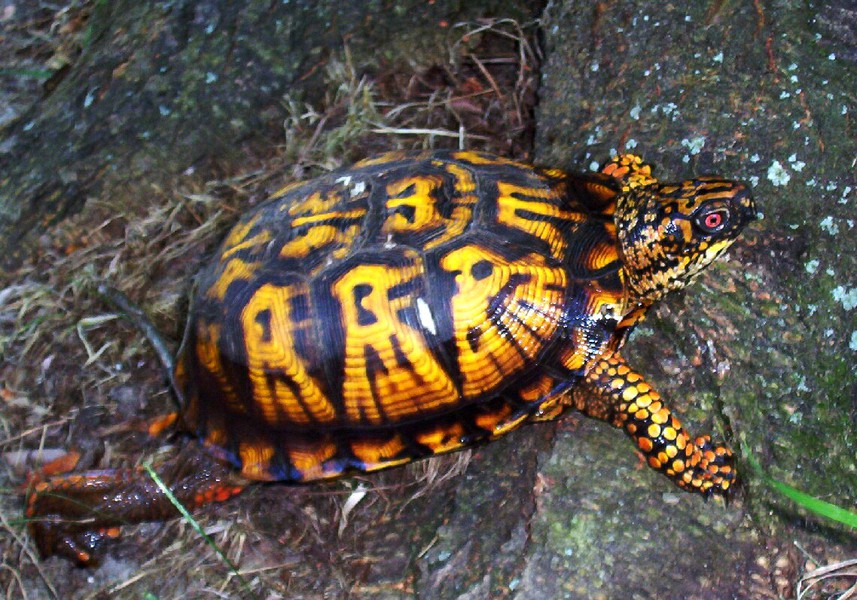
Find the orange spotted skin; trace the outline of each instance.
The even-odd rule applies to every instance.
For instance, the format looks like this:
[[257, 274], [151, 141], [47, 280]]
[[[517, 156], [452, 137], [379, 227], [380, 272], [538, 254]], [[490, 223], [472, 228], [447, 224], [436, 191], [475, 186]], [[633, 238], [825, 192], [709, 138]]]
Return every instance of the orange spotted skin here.
[[[440, 151], [417, 154], [390, 153], [302, 184], [288, 186], [238, 221], [200, 278], [187, 338], [174, 375], [185, 406], [178, 422], [201, 440], [209, 455], [251, 480], [303, 482], [334, 477], [350, 471], [374, 471], [495, 439], [530, 421], [555, 419], [570, 407], [623, 428], [652, 466], [689, 492], [726, 494], [735, 479], [732, 453], [704, 436], [692, 439], [656, 392], [623, 359], [620, 352], [628, 333], [660, 297], [685, 285], [732, 243], [755, 212], [751, 195], [741, 183], [711, 177], [664, 184], [653, 177], [651, 167], [630, 154], [612, 159], [597, 173], [574, 175], [473, 152]], [[211, 477], [180, 483], [192, 506], [232, 496], [241, 488], [207, 465]], [[61, 502], [43, 499], [51, 491], [71, 495], [86, 484], [69, 476], [31, 494], [29, 516], [62, 514]], [[70, 536], [51, 528], [50, 536], [34, 531], [44, 554], [69, 546]], [[84, 555], [65, 552], [81, 564], [92, 562]], [[144, 520], [131, 508], [122, 520]], [[118, 520], [98, 519], [101, 528]]]

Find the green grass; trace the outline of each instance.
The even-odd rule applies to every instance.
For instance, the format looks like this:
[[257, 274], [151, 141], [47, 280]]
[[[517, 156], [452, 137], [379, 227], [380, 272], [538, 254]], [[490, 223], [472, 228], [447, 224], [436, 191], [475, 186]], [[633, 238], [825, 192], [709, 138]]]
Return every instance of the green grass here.
[[752, 455], [745, 448], [744, 453], [749, 463], [757, 475], [767, 484], [781, 494], [812, 513], [843, 524], [852, 529], [857, 530], [857, 513], [843, 508], [815, 497], [777, 480], [766, 473]]
[[49, 78], [53, 75], [54, 71], [47, 69], [37, 69], [15, 68], [0, 68], [0, 76], [8, 76], [28, 78], [33, 78], [44, 79]]

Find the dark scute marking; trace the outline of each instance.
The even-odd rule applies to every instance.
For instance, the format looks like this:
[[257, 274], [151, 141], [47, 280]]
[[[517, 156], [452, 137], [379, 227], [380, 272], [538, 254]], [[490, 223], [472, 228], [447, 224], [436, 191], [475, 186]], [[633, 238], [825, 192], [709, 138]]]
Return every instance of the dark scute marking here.
[[[543, 337], [538, 329], [534, 329], [525, 321], [514, 312], [510, 312], [508, 316], [519, 325], [525, 329], [526, 329], [528, 333], [537, 339], [541, 339]], [[514, 340], [514, 336], [509, 332], [507, 327], [506, 331]]]
[[[533, 336], [538, 339], [543, 337], [541, 332], [539, 330], [535, 329], [517, 314], [517, 312], [510, 312], [508, 316], [515, 321], [525, 329]], [[529, 302], [522, 301], [518, 301], [517, 304], [520, 310], [524, 312], [529, 312], [540, 311], [540, 308]]]
[[478, 351], [479, 343], [479, 338], [482, 333], [481, 328], [478, 326], [468, 330], [466, 337], [471, 349], [474, 353]]
[[606, 276], [614, 275], [621, 266], [620, 260], [614, 260], [596, 269], [591, 267], [590, 262], [594, 252], [600, 252], [602, 246], [613, 246], [617, 243], [614, 236], [608, 232], [603, 223], [588, 221], [579, 225], [571, 239], [567, 255], [570, 259], [568, 263], [572, 277], [587, 280], [599, 279]]
[[263, 331], [262, 338], [265, 342], [271, 342], [271, 313], [270, 309], [263, 309], [256, 314], [255, 321], [262, 326]]
[[[222, 452], [223, 460], [232, 465], [239, 470], [243, 468], [244, 464], [238, 449], [237, 441], [230, 441], [228, 447], [221, 447], [220, 449]], [[200, 435], [200, 439], [205, 439], [205, 436]]]
[[558, 221], [557, 217], [538, 213], [530, 210], [519, 208], [515, 210], [515, 216], [516, 216], [529, 221], [548, 222]]
[[493, 270], [493, 266], [491, 262], [487, 260], [480, 260], [471, 267], [471, 275], [477, 280], [484, 280], [492, 274]]
[[370, 379], [374, 379], [375, 375], [379, 373], [389, 374], [389, 372], [380, 356], [373, 346], [366, 344], [364, 347], [364, 353], [367, 375]]
[[[416, 426], [401, 430], [401, 438], [405, 448], [401, 454], [405, 455], [412, 460], [417, 460], [435, 455], [429, 446], [419, 443], [415, 438], [415, 434], [419, 433], [425, 427]], [[434, 423], [432, 421], [428, 423]]]
[[290, 312], [291, 320], [296, 323], [306, 321], [310, 319], [311, 315], [308, 296], [304, 294], [301, 294], [290, 299]]
[[443, 436], [441, 441], [441, 445], [446, 445], [454, 441], [460, 443], [462, 440], [458, 437], [456, 437], [451, 434], [447, 434]]
[[416, 208], [410, 205], [403, 205], [396, 208], [394, 212], [403, 216], [407, 221], [407, 222], [412, 224], [414, 223]]
[[[302, 395], [300, 386], [298, 382], [282, 373], [279, 373], [277, 379], [282, 383], [287, 386], [296, 400], [300, 405], [305, 415], [306, 415], [313, 421], [317, 421], [313, 414], [312, 407], [308, 405]], [[277, 389], [273, 387], [270, 389]]]
[[523, 311], [527, 312], [540, 311], [540, 308], [531, 302], [526, 300], [519, 300], [517, 304]]
[[[316, 356], [317, 352], [315, 342], [311, 328], [307, 327], [299, 327], [292, 331], [294, 343], [294, 350], [299, 357], [305, 364], [310, 369], [314, 366], [317, 361]], [[317, 377], [317, 374], [312, 375]]]
[[396, 360], [398, 366], [406, 369], [411, 372], [415, 372], [413, 366], [403, 352], [399, 341], [397, 335], [393, 334], [390, 339]]
[[[270, 371], [265, 373], [265, 377], [268, 389], [273, 390], [277, 389], [277, 382], [286, 386], [302, 407], [307, 415], [313, 414], [307, 408], [301, 397], [301, 390], [298, 384], [291, 378], [286, 376], [280, 371]], [[279, 407], [279, 402], [274, 402], [274, 408]], [[278, 416], [280, 412], [278, 409]]]
[[[368, 344], [364, 346], [364, 353], [366, 368], [366, 376], [370, 385], [370, 391], [377, 408], [386, 421], [386, 415], [383, 415], [384, 402], [379, 393], [376, 382], [376, 378], [378, 373], [390, 374], [379, 354], [372, 346]], [[366, 409], [369, 408], [361, 404], [361, 418], [367, 419]]]
[[404, 297], [415, 294], [418, 295], [423, 291], [423, 282], [420, 276], [397, 284], [389, 288], [387, 294], [388, 299], [391, 300]]
[[392, 198], [404, 198], [409, 197], [414, 195], [415, 189], [415, 185], [413, 183], [397, 194], [389, 197]]
[[448, 220], [452, 218], [453, 211], [456, 205], [460, 202], [462, 198], [474, 192], [463, 193], [456, 189], [454, 177], [445, 170], [441, 189], [431, 191], [432, 198], [436, 199], [435, 206], [443, 220]]
[[[526, 274], [514, 274], [510, 277], [508, 282], [498, 294], [494, 297], [489, 305], [488, 312], [489, 317], [500, 335], [505, 339], [511, 341], [522, 357], [527, 358], [526, 354], [519, 344], [507, 325], [503, 322], [502, 317], [504, 313], [521, 323], [523, 322], [514, 314], [512, 306], [507, 306], [507, 302], [509, 298], [519, 286], [525, 284], [531, 280], [533, 276]], [[537, 332], [531, 332], [538, 337]]]
[[517, 347], [517, 341], [506, 323], [500, 319], [500, 314], [490, 317], [499, 336], [503, 339], [510, 342]]
[[532, 278], [532, 276], [528, 274], [524, 274], [518, 273], [510, 276], [509, 281], [507, 287], [511, 287], [516, 288], [519, 286], [529, 282]]
[[493, 315], [501, 311], [507, 300], [519, 286], [524, 285], [531, 281], [532, 275], [519, 273], [510, 275], [508, 282], [492, 300], [489, 304], [488, 314]]
[[358, 323], [361, 326], [367, 326], [377, 322], [377, 318], [373, 313], [362, 306], [362, 300], [370, 294], [373, 289], [371, 285], [367, 284], [358, 284], [353, 289], [354, 302], [357, 309]]
[[270, 462], [267, 469], [269, 475], [276, 481], [293, 481], [296, 479], [292, 476], [293, 470], [287, 458], [284, 457], [281, 448], [275, 446], [275, 453]]
[[412, 307], [406, 307], [398, 310], [395, 315], [397, 320], [401, 323], [405, 324], [414, 329], [421, 329], [418, 315], [416, 310]]

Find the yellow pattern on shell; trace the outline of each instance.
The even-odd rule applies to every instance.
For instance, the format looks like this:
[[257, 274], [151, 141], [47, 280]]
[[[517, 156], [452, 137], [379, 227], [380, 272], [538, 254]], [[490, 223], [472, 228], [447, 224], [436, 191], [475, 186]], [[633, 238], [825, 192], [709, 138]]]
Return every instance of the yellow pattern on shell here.
[[[308, 372], [305, 362], [295, 351], [295, 334], [310, 329], [309, 321], [294, 322], [290, 302], [298, 296], [308, 296], [308, 289], [304, 283], [284, 287], [266, 284], [259, 288], [247, 302], [241, 314], [241, 322], [244, 334], [248, 376], [253, 388], [254, 405], [272, 428], [295, 424], [302, 425], [331, 423], [336, 417], [336, 411], [316, 380]], [[266, 322], [260, 322], [260, 318], [264, 313]], [[287, 385], [288, 380], [294, 385]]]
[[343, 194], [337, 188], [332, 190], [327, 190], [325, 194], [316, 191], [303, 198], [290, 199], [286, 202], [281, 202], [280, 211], [285, 212], [291, 217], [310, 216], [328, 213], [343, 201]]
[[217, 324], [209, 324], [199, 321], [196, 328], [197, 340], [194, 350], [198, 361], [215, 379], [224, 397], [228, 409], [238, 414], [245, 414], [247, 410], [244, 404], [240, 401], [238, 393], [223, 367], [221, 354], [219, 345], [221, 333], [221, 326]]
[[470, 171], [455, 164], [447, 163], [443, 166], [454, 178], [454, 187], [456, 194], [453, 199], [454, 206], [444, 232], [425, 244], [424, 249], [428, 250], [456, 237], [462, 234], [472, 219], [472, 210], [478, 199], [475, 194], [476, 186]]
[[225, 297], [228, 289], [231, 284], [235, 282], [242, 281], [246, 282], [250, 280], [261, 264], [257, 262], [248, 262], [239, 258], [232, 258], [227, 261], [225, 265], [221, 268], [221, 272], [218, 278], [211, 286], [207, 292], [209, 297], [222, 301]]
[[257, 443], [244, 442], [239, 445], [239, 454], [242, 465], [242, 473], [244, 476], [254, 480], [267, 480], [271, 479], [268, 467], [274, 454], [274, 449], [269, 445]]
[[335, 457], [337, 452], [337, 444], [325, 439], [321, 439], [310, 446], [294, 446], [288, 448], [288, 457], [291, 464], [301, 475], [302, 479], [307, 481], [323, 479], [337, 476], [341, 473], [333, 469], [325, 469], [325, 463]]
[[[367, 472], [409, 462], [411, 458], [405, 453], [406, 447], [400, 434], [396, 434], [387, 439], [376, 438], [355, 440], [350, 443], [351, 453], [366, 466]], [[396, 459], [396, 455], [401, 457]]]
[[[399, 320], [398, 312], [408, 309], [416, 310], [417, 293], [411, 292], [391, 299], [388, 293], [391, 289], [421, 276], [423, 272], [422, 262], [414, 256], [412, 264], [400, 267], [368, 264], [358, 265], [345, 273], [332, 284], [331, 289], [341, 308], [344, 337], [344, 380], [342, 392], [346, 422], [355, 425], [378, 425], [397, 422], [439, 412], [457, 405], [459, 398], [454, 384], [430, 350], [422, 332]], [[374, 365], [367, 355], [369, 351], [380, 363]]]
[[326, 224], [318, 224], [308, 230], [306, 235], [296, 237], [282, 245], [279, 252], [280, 258], [290, 258], [295, 259], [304, 258], [317, 251], [332, 245], [339, 246], [338, 251], [343, 248], [347, 251], [359, 231], [359, 225], [353, 225], [343, 231], [332, 225]]
[[472, 151], [460, 151], [453, 154], [452, 159], [475, 165], [508, 165], [522, 167], [525, 166], [515, 161], [501, 157], [481, 153]]
[[461, 440], [465, 433], [463, 426], [460, 422], [453, 422], [445, 425], [439, 425], [436, 427], [419, 433], [414, 437], [418, 443], [429, 448], [436, 454], [444, 453], [462, 447]]
[[[443, 182], [438, 176], [416, 176], [399, 179], [389, 184], [386, 189], [387, 196], [386, 207], [389, 214], [382, 227], [382, 232], [386, 234], [393, 233], [407, 233], [424, 231], [428, 228], [436, 227], [442, 224], [443, 219], [437, 209], [435, 192], [440, 188]], [[409, 207], [413, 212], [413, 216], [410, 220], [395, 210], [401, 207]]]
[[221, 262], [228, 258], [235, 253], [239, 251], [262, 246], [272, 239], [269, 229], [263, 229], [251, 238], [248, 238], [261, 216], [257, 215], [244, 222], [237, 223], [223, 242], [223, 249], [220, 255]]
[[[541, 201], [555, 198], [556, 193], [552, 189], [521, 186], [501, 181], [497, 183], [499, 195], [497, 201], [498, 211], [497, 220], [504, 226], [523, 231], [546, 242], [550, 248], [551, 256], [559, 260], [563, 258], [568, 243], [560, 230], [545, 218], [560, 219], [570, 222], [581, 222], [586, 218], [583, 214], [564, 210], [555, 204]], [[523, 215], [524, 212], [533, 213], [543, 218], [531, 219]]]
[[[463, 397], [473, 398], [489, 394], [535, 359], [547, 340], [551, 339], [560, 321], [563, 308], [566, 276], [562, 268], [547, 267], [543, 256], [529, 254], [513, 262], [479, 245], [466, 245], [448, 253], [440, 261], [441, 268], [455, 274], [456, 291], [451, 300], [454, 339], [458, 352], [459, 368], [464, 378]], [[503, 289], [504, 302], [489, 312], [493, 301]]]

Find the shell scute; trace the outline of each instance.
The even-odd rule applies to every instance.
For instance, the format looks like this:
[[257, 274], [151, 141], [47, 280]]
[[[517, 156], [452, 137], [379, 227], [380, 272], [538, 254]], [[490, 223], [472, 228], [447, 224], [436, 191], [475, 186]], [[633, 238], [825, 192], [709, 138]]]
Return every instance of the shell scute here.
[[564, 197], [564, 175], [472, 151], [411, 154], [390, 153], [301, 185], [288, 186], [241, 219], [226, 238], [216, 260], [201, 277], [200, 294], [194, 308], [192, 338], [181, 364], [189, 402], [184, 419], [207, 443], [253, 478], [313, 479], [347, 468], [370, 470], [429, 454], [448, 451], [509, 428], [509, 417], [521, 411], [497, 397], [549, 352], [561, 328], [569, 280], [562, 263], [569, 248], [569, 232], [587, 217]]

